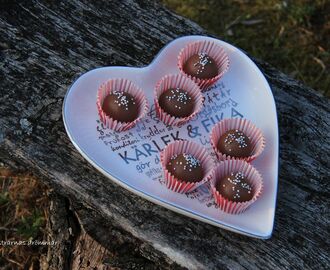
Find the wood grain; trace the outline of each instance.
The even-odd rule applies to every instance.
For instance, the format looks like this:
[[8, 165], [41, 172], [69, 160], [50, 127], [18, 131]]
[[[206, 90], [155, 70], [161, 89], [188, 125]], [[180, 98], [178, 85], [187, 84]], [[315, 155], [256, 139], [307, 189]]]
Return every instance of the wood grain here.
[[96, 67], [114, 65], [142, 66], [148, 64], [162, 47], [170, 41], [182, 35], [207, 34], [203, 29], [194, 23], [167, 10], [157, 3], [145, 0], [103, 1], [34, 1], [4, 2], [0, 9], [0, 158], [12, 166], [16, 164], [41, 176], [47, 184], [69, 199], [85, 230], [100, 243], [106, 246], [114, 239], [132, 246], [141, 254], [161, 267], [199, 269], [329, 269], [329, 178], [330, 160], [329, 156], [330, 140], [329, 100], [263, 62], [255, 60], [269, 82], [276, 100], [280, 130], [280, 163], [278, 197], [274, 235], [269, 241], [258, 240], [228, 232], [182, 216], [146, 201], [111, 183], [81, 157], [70, 142], [64, 130], [61, 114], [63, 98], [70, 84], [83, 73]]

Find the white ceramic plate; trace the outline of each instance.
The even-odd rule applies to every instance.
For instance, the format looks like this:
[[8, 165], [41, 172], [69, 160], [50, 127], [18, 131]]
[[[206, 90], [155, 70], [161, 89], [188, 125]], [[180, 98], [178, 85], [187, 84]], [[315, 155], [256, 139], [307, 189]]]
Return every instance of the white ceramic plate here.
[[[116, 183], [146, 199], [177, 212], [213, 225], [243, 234], [259, 238], [269, 238], [272, 234], [276, 202], [278, 167], [278, 125], [275, 105], [271, 90], [264, 76], [253, 62], [241, 51], [228, 43], [212, 38], [201, 36], [186, 36], [173, 41], [160, 51], [151, 64], [143, 68], [121, 67], [107, 67], [95, 69], [86, 73], [76, 80], [67, 93], [63, 104], [63, 117], [66, 130], [72, 142], [80, 153], [98, 170]], [[264, 189], [261, 196], [245, 213], [238, 215], [227, 214], [218, 209], [208, 191], [207, 184], [190, 194], [178, 194], [167, 189], [164, 183], [159, 162], [159, 149], [163, 149], [166, 143], [172, 142], [175, 138], [184, 138], [204, 144], [213, 155], [209, 140], [209, 132], [214, 124], [220, 119], [230, 117], [244, 117], [254, 122], [263, 132], [266, 138], [266, 147], [262, 155], [252, 163], [264, 177]], [[230, 63], [229, 70], [213, 89], [205, 93], [205, 108], [194, 120], [179, 128], [168, 128], [155, 117], [153, 102], [153, 91], [157, 82], [163, 75], [179, 73], [177, 66], [177, 57], [179, 52], [186, 44], [198, 40], [211, 40], [221, 45], [229, 55]], [[96, 104], [96, 94], [99, 85], [110, 78], [126, 78], [132, 81], [144, 90], [151, 106], [150, 113], [140, 124], [129, 131], [118, 133], [103, 128], [99, 121]]]

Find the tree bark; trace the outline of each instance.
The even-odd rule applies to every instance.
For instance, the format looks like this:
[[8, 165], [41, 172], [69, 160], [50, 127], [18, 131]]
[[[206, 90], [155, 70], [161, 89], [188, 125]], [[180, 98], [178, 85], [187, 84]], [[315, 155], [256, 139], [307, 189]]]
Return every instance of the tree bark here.
[[80, 234], [80, 226], [74, 214], [70, 208], [69, 200], [62, 197], [50, 190], [48, 195], [49, 199], [49, 209], [47, 209], [48, 216], [46, 229], [47, 231], [47, 241], [54, 244], [48, 245], [48, 251], [46, 256], [41, 256], [40, 263], [40, 268], [46, 270], [59, 270], [70, 269], [72, 262], [73, 252], [75, 248], [77, 238]]
[[30, 2], [17, 2], [4, 5], [0, 11], [0, 157], [8, 163], [17, 164], [35, 173], [57, 192], [69, 199], [81, 225], [87, 233], [107, 249], [114, 241], [118, 249], [128, 247], [152, 262], [155, 267], [202, 269], [329, 269], [329, 169], [330, 127], [329, 100], [260, 60], [254, 60], [265, 75], [272, 88], [278, 111], [280, 131], [280, 165], [277, 210], [273, 237], [266, 241], [254, 239], [229, 232], [185, 217], [153, 204], [108, 181], [77, 153], [65, 132], [61, 116], [63, 98], [70, 84], [82, 74], [96, 67], [112, 65], [139, 66], [148, 64], [163, 46], [178, 36], [193, 34], [206, 35], [206, 31], [194, 23], [171, 12], [156, 3], [144, 0], [104, 1], [46, 1], [37, 0]]

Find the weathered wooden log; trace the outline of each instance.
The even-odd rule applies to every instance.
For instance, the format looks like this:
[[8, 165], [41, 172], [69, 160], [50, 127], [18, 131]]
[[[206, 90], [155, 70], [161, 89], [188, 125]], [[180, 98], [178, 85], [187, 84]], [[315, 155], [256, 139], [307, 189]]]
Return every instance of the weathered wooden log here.
[[48, 191], [49, 205], [47, 212], [48, 212], [46, 225], [47, 237], [45, 240], [51, 243], [48, 247], [47, 255], [40, 256], [40, 268], [43, 269], [53, 270], [62, 269], [69, 269], [72, 263], [73, 252], [75, 248], [76, 240], [80, 233], [80, 227], [73, 212], [70, 209], [69, 200], [57, 195], [54, 191]]
[[0, 8], [0, 157], [9, 164], [17, 164], [37, 174], [62, 195], [69, 198], [82, 226], [96, 240], [107, 247], [113, 239], [125, 243], [159, 266], [198, 269], [324, 269], [330, 268], [329, 249], [329, 169], [330, 127], [329, 100], [259, 60], [255, 61], [267, 78], [274, 94], [279, 115], [280, 135], [280, 164], [278, 198], [274, 234], [270, 240], [258, 240], [228, 232], [177, 214], [142, 199], [107, 180], [80, 156], [71, 143], [65, 132], [61, 116], [62, 100], [70, 84], [84, 72], [97, 67], [111, 65], [141, 66], [148, 64], [164, 45], [178, 36], [192, 34], [207, 34], [204, 30], [190, 21], [172, 13], [156, 3], [144, 0], [104, 1], [75, 1], [65, 2], [37, 0], [33, 1], [9, 3]]

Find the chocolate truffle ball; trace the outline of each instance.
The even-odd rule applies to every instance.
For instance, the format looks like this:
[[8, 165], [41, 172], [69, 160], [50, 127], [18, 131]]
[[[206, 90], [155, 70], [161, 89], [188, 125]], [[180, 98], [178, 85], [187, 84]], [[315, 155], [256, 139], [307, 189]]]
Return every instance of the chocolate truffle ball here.
[[253, 191], [252, 186], [248, 181], [245, 176], [242, 172], [236, 172], [226, 176], [224, 178], [217, 182], [216, 187], [217, 190], [222, 196], [231, 201], [238, 202], [243, 202], [251, 200], [253, 197]]
[[178, 154], [180, 155], [175, 155], [171, 158], [166, 167], [169, 172], [175, 177], [179, 180], [185, 182], [198, 182], [202, 180], [204, 176], [204, 174], [201, 162], [196, 158], [192, 155], [188, 154]]
[[102, 109], [107, 115], [115, 120], [122, 122], [129, 122], [133, 121], [138, 117], [139, 109], [138, 105], [135, 99], [131, 94], [123, 92], [115, 91], [106, 96], [103, 102]]
[[252, 146], [249, 137], [248, 137], [241, 131], [236, 129], [236, 130], [233, 129], [228, 131], [221, 136], [218, 142], [217, 147], [220, 152], [224, 154], [229, 155], [233, 157], [238, 157], [238, 158], [250, 156], [252, 151]]
[[202, 79], [209, 79], [214, 77], [218, 75], [218, 69], [216, 64], [214, 60], [209, 56], [205, 53], [203, 52], [201, 53], [195, 54], [190, 57], [186, 62], [183, 67], [183, 69], [185, 73], [197, 78]]
[[177, 88], [173, 89], [169, 89], [165, 91], [160, 95], [159, 100], [159, 104], [162, 109], [166, 112], [172, 116], [181, 118], [189, 116], [193, 112], [195, 103], [193, 99], [188, 93], [189, 92], [182, 90], [184, 89]]

